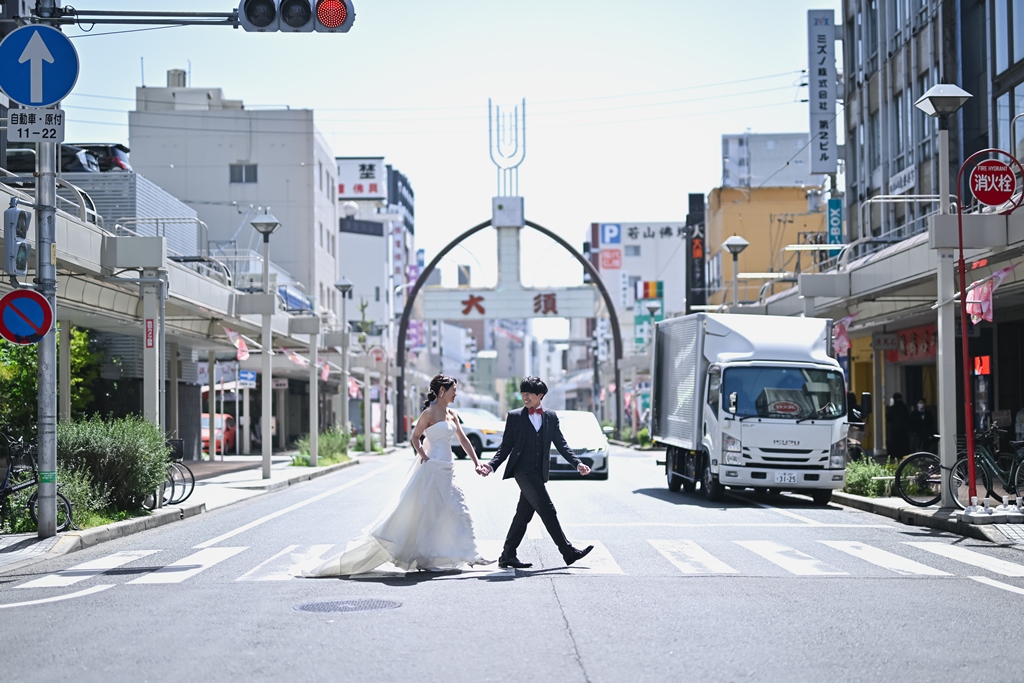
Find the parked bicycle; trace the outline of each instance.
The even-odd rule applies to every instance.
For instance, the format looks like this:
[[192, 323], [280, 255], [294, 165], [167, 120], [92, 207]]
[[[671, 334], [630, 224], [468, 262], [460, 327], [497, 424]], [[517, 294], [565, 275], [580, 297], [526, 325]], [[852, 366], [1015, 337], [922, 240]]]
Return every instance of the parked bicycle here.
[[[976, 491], [979, 498], [987, 496], [1001, 503], [1004, 497], [1019, 499], [1024, 493], [1024, 441], [1009, 441], [1010, 447], [1014, 449], [1014, 453], [1000, 452], [999, 448], [1001, 435], [1007, 433], [993, 426], [984, 432], [977, 432], [975, 438], [975, 457]], [[948, 477], [948, 487], [958, 507], [965, 508], [969, 503], [968, 462], [965, 443], [958, 439], [958, 458]]]
[[[19, 491], [38, 486], [39, 480], [36, 458], [36, 446], [33, 442], [26, 444], [22, 438], [15, 440], [0, 433], [5, 443], [1, 444], [0, 460], [6, 455], [6, 467], [0, 490], [0, 510], [5, 509], [12, 495]], [[56, 521], [57, 531], [65, 531], [72, 526], [72, 507], [70, 501], [58, 490], [56, 496]], [[38, 489], [32, 493], [27, 502], [28, 512], [33, 522], [38, 524], [39, 509], [38, 500]]]
[[172, 443], [176, 440], [169, 440], [167, 445], [171, 448], [165, 478], [160, 489], [146, 497], [143, 503], [143, 507], [150, 510], [154, 509], [157, 494], [161, 496], [161, 505], [177, 505], [187, 500], [194, 491], [195, 483], [194, 475], [188, 466], [184, 464], [182, 450], [179, 443]]
[[899, 464], [895, 472], [895, 488], [898, 495], [910, 504], [917, 506], [924, 507], [935, 504], [941, 499], [942, 474], [941, 461], [937, 454], [926, 451], [921, 451], [906, 456]]

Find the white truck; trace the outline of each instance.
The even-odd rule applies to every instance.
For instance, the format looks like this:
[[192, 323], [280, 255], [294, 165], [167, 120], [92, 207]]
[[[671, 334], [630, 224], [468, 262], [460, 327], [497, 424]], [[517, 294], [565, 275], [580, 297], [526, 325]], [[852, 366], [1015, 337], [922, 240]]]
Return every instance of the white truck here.
[[721, 500], [725, 487], [806, 491], [818, 505], [824, 505], [831, 499], [832, 491], [845, 485], [847, 454], [847, 391], [842, 368], [832, 355], [832, 321], [824, 319], [751, 315], [699, 313], [658, 322], [655, 327], [651, 379], [650, 435], [653, 442], [666, 446], [665, 471], [669, 490], [693, 492], [699, 482], [708, 501]]

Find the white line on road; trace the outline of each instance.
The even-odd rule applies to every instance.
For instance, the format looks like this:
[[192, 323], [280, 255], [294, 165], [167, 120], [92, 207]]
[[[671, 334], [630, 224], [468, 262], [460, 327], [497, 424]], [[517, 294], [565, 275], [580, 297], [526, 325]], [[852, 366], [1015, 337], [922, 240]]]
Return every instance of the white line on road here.
[[351, 481], [298, 503], [265, 516], [212, 539], [199, 544], [192, 547], [199, 549], [207, 548], [258, 526], [266, 522], [347, 489], [382, 473], [390, 470], [402, 464], [408, 464], [406, 460], [400, 460]]
[[543, 526], [539, 517], [540, 516], [535, 516], [528, 525], [526, 537], [529, 540], [541, 540], [543, 537]]
[[682, 572], [688, 574], [708, 574], [739, 573], [735, 569], [717, 558], [693, 541], [687, 540], [649, 540], [648, 542]]
[[790, 528], [803, 529], [812, 528], [816, 529], [837, 528], [880, 529], [892, 529], [892, 524], [830, 524], [824, 523], [812, 525], [780, 522], [774, 523], [688, 523], [666, 522], [635, 522], [613, 523], [570, 523], [563, 523], [564, 527], [582, 528], [586, 527], [627, 528], [657, 527], [676, 528], [699, 528], [722, 527], [745, 528]]
[[1024, 589], [997, 581], [988, 577], [976, 576], [970, 576], [969, 578], [980, 583], [1005, 590], [1011, 592], [1024, 595]]
[[770, 511], [796, 519], [805, 523], [806, 525], [818, 527], [825, 526], [822, 522], [785, 510], [780, 509], [774, 506], [765, 504], [742, 497], [732, 493], [727, 493], [728, 496], [738, 501], [757, 506]]
[[18, 588], [43, 588], [66, 587], [95, 576], [128, 563], [158, 552], [158, 550], [135, 550], [118, 552], [111, 555], [77, 565], [23, 584]]
[[0, 605], [0, 609], [12, 608], [22, 606], [30, 606], [67, 600], [100, 592], [115, 586], [117, 584], [105, 584], [96, 586], [80, 591], [60, 596], [56, 596], [48, 598], [30, 601]]
[[841, 551], [880, 567], [905, 575], [949, 576], [948, 573], [895, 554], [863, 543], [851, 541], [818, 541], [823, 544]]
[[769, 541], [736, 541], [737, 544], [759, 555], [782, 568], [798, 576], [827, 575], [835, 576], [847, 575], [847, 572], [836, 569], [798, 550]]
[[963, 548], [949, 545], [938, 542], [904, 542], [908, 545], [977, 567], [1010, 577], [1024, 577], [1024, 566], [995, 558]]
[[254, 580], [252, 577], [264, 567], [273, 561], [298, 548], [300, 546], [296, 544], [287, 546], [285, 549], [277, 553], [236, 579], [236, 581], [243, 581]]
[[621, 575], [625, 573], [614, 559], [605, 545], [599, 541], [593, 540], [575, 542], [575, 546], [582, 548], [592, 544], [595, 548], [587, 556], [568, 568], [568, 574], [614, 574]]
[[137, 584], [170, 584], [179, 583], [247, 549], [246, 547], [223, 547], [221, 548], [207, 548], [175, 562], [160, 569], [131, 581], [126, 585]]

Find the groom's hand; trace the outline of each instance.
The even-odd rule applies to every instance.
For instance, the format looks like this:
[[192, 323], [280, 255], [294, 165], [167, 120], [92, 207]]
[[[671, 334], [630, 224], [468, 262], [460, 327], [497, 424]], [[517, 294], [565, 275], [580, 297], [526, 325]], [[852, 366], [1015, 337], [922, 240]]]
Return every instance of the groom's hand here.
[[477, 473], [481, 476], [485, 477], [494, 470], [487, 464], [480, 464], [476, 469]]
[[587, 475], [591, 472], [591, 468], [584, 463], [580, 463], [577, 468], [578, 472], [583, 476]]

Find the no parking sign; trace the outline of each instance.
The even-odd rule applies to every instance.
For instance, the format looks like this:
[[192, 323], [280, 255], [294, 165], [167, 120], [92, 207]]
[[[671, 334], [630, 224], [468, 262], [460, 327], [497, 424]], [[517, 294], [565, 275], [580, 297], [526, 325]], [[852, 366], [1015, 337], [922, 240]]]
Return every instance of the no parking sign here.
[[17, 289], [0, 298], [0, 336], [14, 344], [27, 345], [37, 343], [51, 329], [53, 322], [53, 310], [46, 298], [34, 290], [28, 289]]

